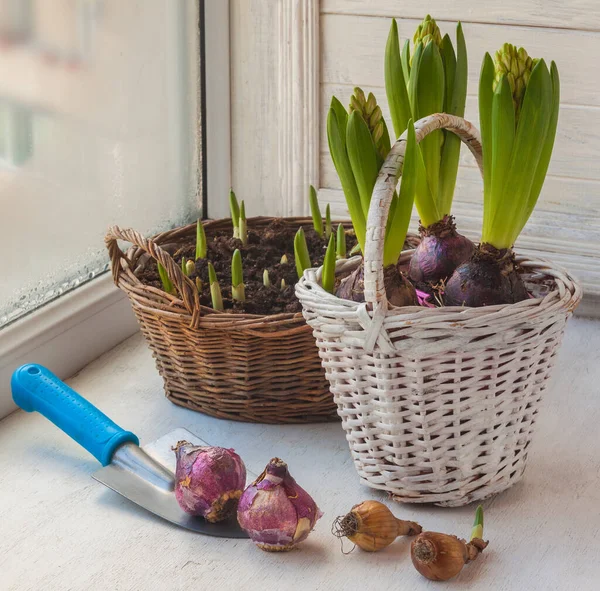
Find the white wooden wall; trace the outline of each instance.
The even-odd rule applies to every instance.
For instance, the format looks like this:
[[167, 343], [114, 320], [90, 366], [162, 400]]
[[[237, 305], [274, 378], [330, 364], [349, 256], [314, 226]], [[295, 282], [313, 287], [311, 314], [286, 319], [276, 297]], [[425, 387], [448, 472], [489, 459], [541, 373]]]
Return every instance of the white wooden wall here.
[[[600, 2], [596, 0], [478, 0], [430, 1], [401, 0], [232, 0], [232, 181], [237, 190], [257, 212], [287, 215], [305, 213], [308, 182], [317, 183], [321, 200], [330, 203], [338, 215], [346, 215], [344, 198], [328, 152], [325, 124], [328, 105], [333, 93], [346, 104], [355, 85], [376, 94], [391, 129], [384, 88], [383, 54], [392, 16], [397, 19], [401, 39], [411, 37], [417, 24], [428, 11], [453, 38], [457, 19], [463, 22], [469, 57], [469, 81], [466, 117], [478, 125], [476, 94], [480, 66], [485, 51], [493, 52], [505, 41], [525, 46], [531, 55], [557, 61], [561, 77], [561, 111], [554, 155], [538, 207], [518, 243], [519, 249], [540, 252], [567, 267], [584, 281], [586, 293], [600, 296], [600, 83], [596, 64], [600, 51]], [[454, 208], [461, 229], [476, 239], [480, 232], [482, 186], [475, 164], [467, 150], [463, 150]]]

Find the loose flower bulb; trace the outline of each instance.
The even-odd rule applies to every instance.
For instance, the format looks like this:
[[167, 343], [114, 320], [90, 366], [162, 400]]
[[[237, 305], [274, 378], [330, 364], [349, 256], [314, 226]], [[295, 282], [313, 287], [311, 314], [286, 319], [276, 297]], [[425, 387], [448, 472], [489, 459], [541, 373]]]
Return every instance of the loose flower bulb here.
[[475, 560], [487, 546], [488, 542], [483, 541], [483, 510], [480, 505], [477, 510], [470, 543], [455, 536], [434, 532], [423, 532], [417, 536], [411, 545], [411, 557], [413, 564], [420, 574], [431, 580], [438, 581], [445, 581], [457, 575], [467, 563]]
[[286, 551], [291, 549], [297, 544], [305, 540], [322, 514], [309, 494], [299, 486], [289, 473], [287, 464], [278, 458], [273, 458], [268, 464], [263, 472], [243, 493], [238, 506], [238, 521], [240, 525], [260, 548], [267, 551]]
[[332, 527], [332, 532], [337, 538], [346, 537], [363, 550], [372, 552], [380, 550], [391, 544], [400, 535], [415, 535], [421, 533], [422, 527], [416, 522], [400, 520], [396, 518], [388, 507], [382, 503], [372, 500], [368, 500], [354, 506], [348, 514], [337, 518]]
[[182, 509], [191, 514], [201, 516], [212, 522], [222, 521], [235, 513], [241, 495], [246, 481], [246, 471], [244, 463], [234, 450], [217, 447], [196, 446], [186, 441], [180, 441], [173, 449], [177, 457], [175, 496]]

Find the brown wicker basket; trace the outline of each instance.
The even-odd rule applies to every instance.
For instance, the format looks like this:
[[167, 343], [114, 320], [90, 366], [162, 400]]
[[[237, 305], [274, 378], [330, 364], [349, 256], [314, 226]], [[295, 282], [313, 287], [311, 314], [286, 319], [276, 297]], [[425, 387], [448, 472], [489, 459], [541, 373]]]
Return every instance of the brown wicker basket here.
[[[110, 256], [115, 284], [127, 293], [139, 323], [155, 358], [158, 370], [164, 381], [167, 398], [176, 404], [220, 418], [252, 422], [275, 423], [303, 423], [339, 420], [311, 330], [300, 313], [261, 316], [221, 313], [200, 304], [197, 290], [191, 280], [185, 276], [168, 252], [175, 247], [195, 242], [195, 223], [187, 226], [164, 232], [150, 239], [131, 229], [110, 228], [105, 240]], [[151, 256], [164, 266], [177, 291], [176, 296], [142, 283], [137, 275], [149, 261]], [[206, 231], [232, 230], [231, 219], [204, 222]], [[268, 226], [275, 218], [256, 217], [248, 220], [249, 227], [255, 229]], [[312, 218], [284, 218], [284, 222], [295, 228], [312, 225]], [[134, 245], [124, 255], [116, 240], [124, 240]]]

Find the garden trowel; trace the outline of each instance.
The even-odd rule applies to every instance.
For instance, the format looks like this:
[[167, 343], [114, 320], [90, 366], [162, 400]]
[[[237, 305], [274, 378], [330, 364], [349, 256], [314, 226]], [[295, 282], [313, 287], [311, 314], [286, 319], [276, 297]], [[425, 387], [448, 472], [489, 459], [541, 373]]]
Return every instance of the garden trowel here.
[[78, 394], [47, 369], [37, 364], [27, 364], [14, 371], [11, 381], [12, 392], [15, 403], [27, 412], [37, 411], [46, 417], [100, 461], [103, 467], [93, 474], [93, 478], [145, 509], [179, 526], [201, 533], [218, 537], [243, 538], [248, 537], [237, 523], [235, 516], [230, 520], [213, 524], [200, 517], [192, 516], [181, 509], [174, 495], [174, 472], [175, 456], [171, 449], [179, 440], [186, 440], [195, 445], [209, 445], [185, 429], [177, 429], [144, 448], [140, 447], [138, 437], [131, 432], [123, 430], [92, 404]]

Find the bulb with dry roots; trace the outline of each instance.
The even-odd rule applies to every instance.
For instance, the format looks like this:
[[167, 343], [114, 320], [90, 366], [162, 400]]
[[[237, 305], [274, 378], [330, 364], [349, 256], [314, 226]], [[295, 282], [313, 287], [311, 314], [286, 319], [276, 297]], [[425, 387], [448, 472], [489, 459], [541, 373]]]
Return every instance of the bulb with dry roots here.
[[417, 522], [407, 521], [396, 518], [387, 506], [377, 501], [369, 500], [354, 506], [348, 514], [339, 517], [333, 522], [332, 533], [339, 538], [346, 537], [364, 551], [373, 552], [378, 551], [390, 545], [398, 536], [407, 535], [416, 535], [422, 531], [422, 527]]
[[457, 575], [468, 562], [474, 561], [487, 546], [488, 542], [483, 541], [483, 510], [480, 505], [477, 510], [471, 538], [468, 543], [456, 536], [433, 532], [423, 532], [411, 543], [411, 557], [413, 564], [420, 574], [431, 580], [438, 581], [448, 580]]

